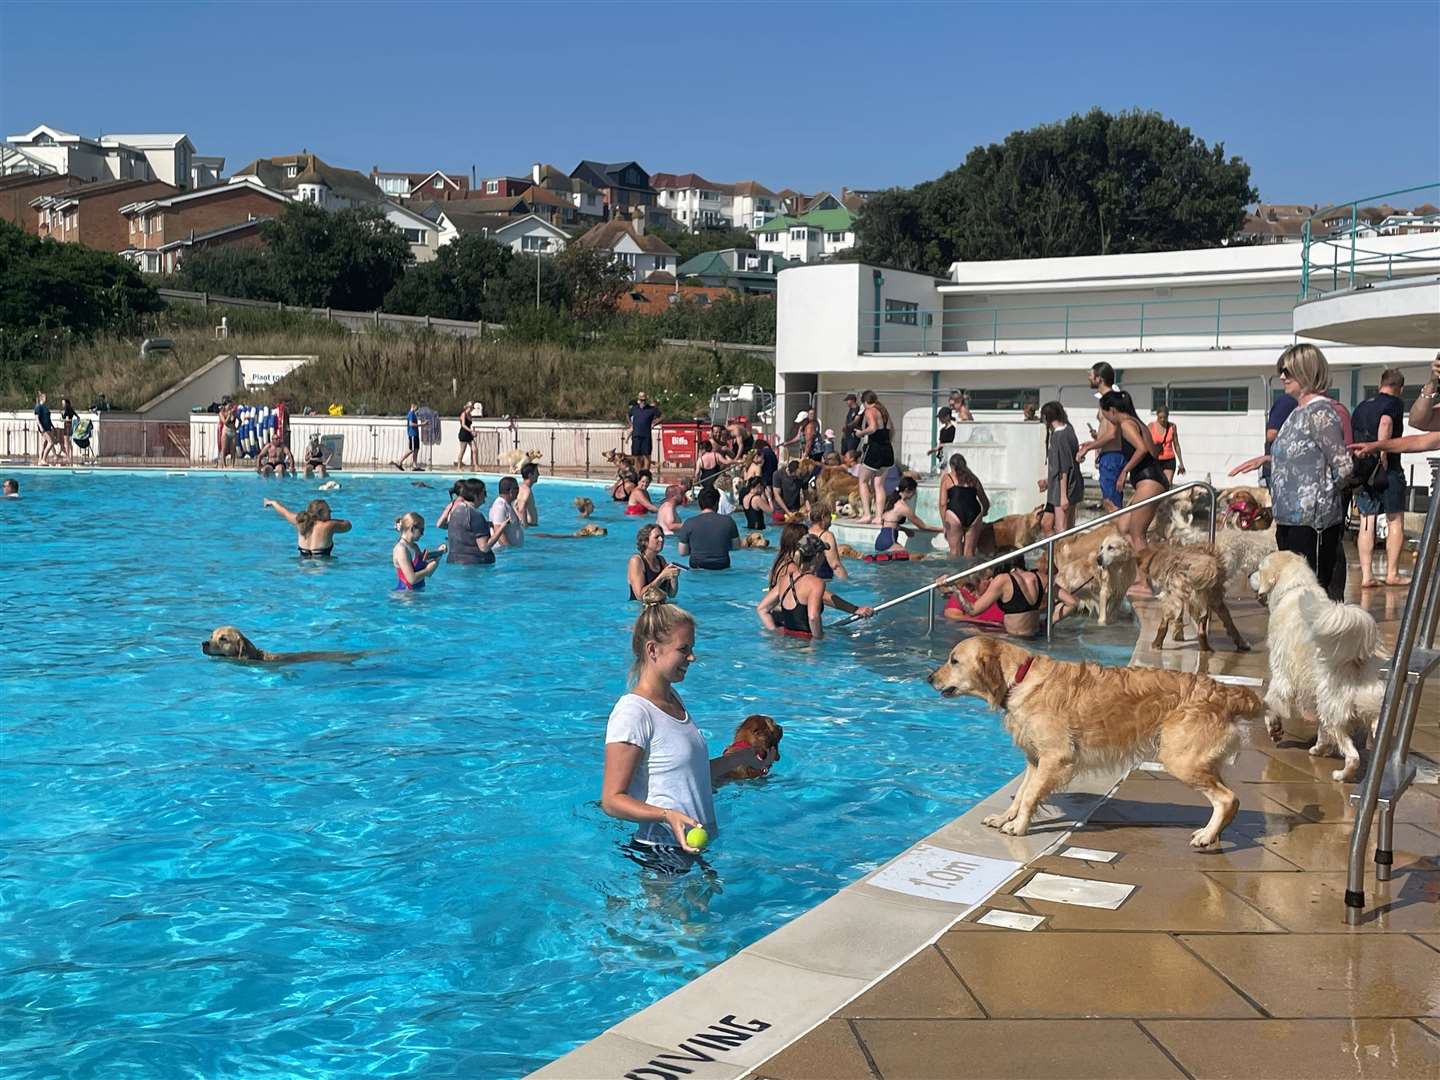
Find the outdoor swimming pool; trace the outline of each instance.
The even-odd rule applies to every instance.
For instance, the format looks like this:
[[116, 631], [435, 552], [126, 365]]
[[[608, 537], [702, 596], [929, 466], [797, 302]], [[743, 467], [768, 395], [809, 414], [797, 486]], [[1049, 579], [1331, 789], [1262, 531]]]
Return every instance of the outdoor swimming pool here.
[[[637, 525], [592, 486], [608, 538], [531, 542], [493, 567], [442, 567], [423, 594], [392, 593], [393, 518], [411, 508], [426, 515], [431, 546], [449, 478], [344, 477], [330, 504], [357, 524], [331, 562], [299, 563], [293, 529], [260, 505], [270, 495], [300, 509], [317, 484], [198, 474], [182, 477], [26, 472], [21, 500], [0, 502], [0, 534], [12, 568], [4, 607], [0, 779], [0, 1054], [16, 1076], [516, 1076], [541, 1065], [723, 960], [949, 820], [1017, 772], [1021, 761], [993, 715], [974, 701], [942, 701], [922, 680], [958, 635], [951, 627], [923, 636], [923, 604], [811, 645], [763, 634], [753, 613], [772, 554], [740, 551], [731, 573], [684, 575], [680, 602], [698, 617], [697, 659], [680, 691], [716, 754], [747, 712], [769, 712], [785, 725], [784, 756], [770, 779], [721, 788], [708, 871], [659, 881], [621, 853], [632, 826], [606, 818], [597, 806], [606, 716], [625, 686], [632, 618], [623, 575]], [[265, 649], [374, 649], [356, 663], [253, 668], [203, 657], [199, 642], [222, 623], [234, 623]], [[939, 572], [932, 564], [858, 568], [845, 596], [874, 603]], [[539, 487], [543, 529], [573, 530], [575, 485], [546, 479]]]

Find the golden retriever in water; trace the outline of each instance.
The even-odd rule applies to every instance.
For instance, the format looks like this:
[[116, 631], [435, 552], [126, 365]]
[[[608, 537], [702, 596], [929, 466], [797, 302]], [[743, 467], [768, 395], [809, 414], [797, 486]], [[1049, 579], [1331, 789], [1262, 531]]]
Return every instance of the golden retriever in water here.
[[[1136, 578], [1137, 567], [1134, 549], [1131, 541], [1112, 528], [1098, 527], [1056, 544], [1055, 583], [1077, 597], [1079, 610], [1094, 612], [1100, 625], [1107, 625], [1117, 617], [1120, 603]], [[1044, 573], [1046, 562], [1043, 551], [1037, 562], [1037, 569]]]
[[246, 662], [271, 663], [285, 663], [319, 661], [352, 661], [366, 655], [362, 652], [316, 651], [284, 653], [268, 652], [257, 647], [236, 627], [227, 625], [216, 628], [201, 645], [202, 652], [209, 656], [234, 659]]
[[594, 504], [593, 500], [587, 497], [575, 497], [573, 504], [580, 517], [588, 517], [594, 512]]
[[1136, 557], [1137, 567], [1147, 575], [1160, 600], [1160, 620], [1151, 648], [1162, 650], [1172, 624], [1180, 634], [1187, 615], [1197, 628], [1197, 641], [1200, 652], [1213, 652], [1208, 640], [1208, 625], [1211, 612], [1217, 613], [1239, 652], [1249, 651], [1249, 646], [1241, 635], [1225, 603], [1225, 573], [1216, 550], [1208, 545], [1151, 544]]
[[1248, 689], [1226, 686], [1200, 675], [1152, 669], [1100, 667], [1096, 664], [1065, 662], [1030, 653], [1016, 645], [990, 636], [976, 636], [956, 644], [948, 659], [928, 679], [944, 696], [973, 695], [1004, 711], [1004, 724], [1028, 762], [1019, 790], [1007, 812], [985, 818], [983, 824], [1013, 835], [1025, 835], [1037, 808], [1051, 792], [1062, 790], [1077, 773], [1127, 765], [1153, 755], [1173, 776], [1200, 792], [1213, 806], [1208, 824], [1192, 833], [1190, 846], [1205, 847], [1215, 843], [1238, 809], [1238, 797], [1220, 780], [1219, 767], [1235, 750], [1240, 738], [1239, 719], [1260, 716], [1264, 710], [1258, 697]]
[[779, 745], [783, 735], [783, 727], [769, 716], [761, 714], [751, 714], [738, 726], [731, 744], [726, 748], [726, 754], [735, 749], [753, 748], [766, 763], [763, 769], [746, 766], [737, 767], [724, 775], [730, 779], [755, 779], [767, 775], [774, 763], [780, 759]]
[[751, 532], [746, 535], [741, 542], [741, 547], [747, 549], [764, 549], [770, 546], [769, 541], [762, 532]]

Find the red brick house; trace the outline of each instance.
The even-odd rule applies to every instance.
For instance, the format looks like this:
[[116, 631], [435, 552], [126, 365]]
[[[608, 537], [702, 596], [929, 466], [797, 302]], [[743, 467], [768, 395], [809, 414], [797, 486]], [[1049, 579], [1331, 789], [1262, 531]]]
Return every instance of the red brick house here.
[[383, 171], [377, 166], [372, 167], [369, 177], [386, 197], [395, 200], [411, 198], [426, 201], [444, 201], [467, 198], [470, 190], [469, 178], [459, 174], [452, 175], [439, 170], [423, 172]]
[[470, 197], [481, 198], [508, 198], [523, 195], [533, 182], [530, 177], [498, 176], [499, 177], [480, 178]]
[[267, 219], [259, 218], [220, 227], [204, 233], [194, 233], [186, 237], [169, 241], [160, 247], [156, 253], [146, 253], [147, 258], [154, 254], [158, 256], [158, 271], [172, 274], [186, 255], [192, 251], [218, 247], [256, 248], [265, 246], [260, 229]]
[[285, 195], [268, 189], [255, 180], [239, 180], [165, 198], [136, 200], [118, 209], [127, 224], [127, 246], [120, 252], [146, 272], [159, 272], [174, 268], [163, 266], [162, 251], [182, 252], [187, 249], [170, 247], [173, 242], [199, 235], [209, 235], [228, 227], [278, 216], [290, 201]]
[[37, 198], [58, 193], [80, 185], [84, 182], [78, 177], [62, 174], [50, 173], [45, 175], [18, 174], [0, 178], [0, 218], [19, 226], [32, 236], [39, 235], [38, 213], [30, 204]]
[[179, 193], [179, 187], [161, 181], [130, 179], [94, 182], [32, 199], [30, 204], [37, 212], [37, 236], [81, 244], [92, 248], [118, 253], [128, 246], [129, 239], [126, 219], [119, 213], [120, 207], [142, 199], [168, 197]]

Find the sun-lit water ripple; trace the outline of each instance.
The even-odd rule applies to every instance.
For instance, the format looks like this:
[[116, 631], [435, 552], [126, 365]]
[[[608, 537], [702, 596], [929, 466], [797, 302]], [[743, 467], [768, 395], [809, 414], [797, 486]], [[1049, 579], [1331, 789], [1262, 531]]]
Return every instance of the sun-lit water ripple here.
[[[388, 559], [395, 515], [416, 508], [432, 521], [444, 504], [443, 485], [417, 491], [408, 478], [346, 479], [331, 505], [357, 523], [330, 564], [298, 564], [291, 530], [259, 506], [266, 494], [302, 504], [314, 484], [266, 485], [248, 478], [26, 475], [22, 500], [0, 504], [0, 535], [13, 566], [0, 619], [3, 744], [0, 777], [0, 1059], [14, 1076], [514, 1076], [540, 1065], [713, 966], [965, 809], [1016, 770], [1017, 758], [992, 716], [974, 704], [939, 700], [921, 681], [955, 636], [922, 637], [920, 609], [811, 646], [761, 635], [752, 610], [770, 556], [742, 551], [733, 574], [685, 576], [681, 602], [699, 617], [698, 657], [682, 692], [716, 753], [745, 713], [767, 711], [785, 723], [784, 759], [770, 780], [722, 788], [709, 872], [663, 883], [644, 874], [620, 850], [630, 830], [597, 808], [605, 717], [624, 685], [631, 619], [622, 572], [635, 526], [602, 504], [607, 539], [534, 542], [491, 568], [442, 568], [424, 595], [394, 595]], [[375, 649], [361, 662], [264, 669], [212, 661], [199, 653], [200, 639], [227, 622], [270, 649]], [[917, 567], [860, 567], [844, 594], [874, 602], [924, 578]], [[548, 481], [539, 487], [546, 528], [572, 529], [574, 488]]]

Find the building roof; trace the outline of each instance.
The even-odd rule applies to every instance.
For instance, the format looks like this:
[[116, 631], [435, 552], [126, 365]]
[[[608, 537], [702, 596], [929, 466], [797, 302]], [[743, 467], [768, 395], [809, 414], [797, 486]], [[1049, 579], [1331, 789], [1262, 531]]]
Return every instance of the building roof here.
[[725, 287], [677, 285], [669, 273], [661, 271], [650, 274], [645, 281], [633, 283], [618, 298], [618, 310], [656, 313], [666, 310], [675, 303], [711, 303], [729, 298], [733, 291]]
[[582, 178], [569, 176], [553, 165], [539, 165], [539, 186], [545, 190], [575, 194], [599, 194], [598, 190], [593, 184]]
[[725, 194], [734, 194], [734, 185], [711, 181], [695, 173], [691, 172], [683, 174], [656, 173], [651, 176], [651, 187], [658, 189], [672, 189], [676, 190], [693, 189], [715, 190]]
[[395, 213], [421, 224], [427, 228], [436, 228], [436, 222], [414, 209], [403, 205], [393, 200], [386, 200], [380, 205], [385, 214]]
[[45, 195], [31, 201], [30, 205], [35, 206], [43, 204], [59, 207], [98, 196], [120, 192], [131, 188], [150, 187], [166, 188], [171, 193], [178, 193], [180, 189], [162, 181], [131, 178], [119, 180], [100, 181], [76, 185], [63, 191]]
[[178, 205], [196, 202], [243, 189], [285, 203], [290, 201], [286, 195], [270, 189], [259, 183], [256, 178], [247, 176], [232, 183], [214, 185], [167, 197], [147, 199], [121, 206], [119, 212], [126, 215], [137, 212], [144, 212], [157, 207], [169, 208]]
[[[636, 161], [627, 161], [607, 163], [583, 159], [570, 176], [586, 180], [598, 187], [620, 187], [635, 190], [631, 185], [622, 184], [619, 179], [620, 174], [628, 167], [633, 166], [648, 178], [649, 174]], [[645, 190], [644, 184], [638, 190]]]
[[763, 196], [778, 197], [777, 193], [770, 190], [756, 181], [750, 180], [742, 180], [733, 185], [734, 194], [740, 196]]
[[532, 204], [559, 207], [574, 210], [576, 206], [570, 198], [539, 186], [532, 184], [524, 193], [522, 197], [529, 200]]
[[79, 186], [85, 183], [80, 177], [52, 172], [45, 173], [16, 173], [8, 176], [0, 177], [0, 192], [11, 191], [40, 184], [53, 184], [59, 181], [64, 187]]
[[790, 265], [792, 261], [772, 252], [764, 252], [774, 269], [770, 271], [735, 269], [726, 261], [725, 256], [728, 252], [741, 251], [750, 251], [754, 249], [721, 249], [699, 253], [676, 268], [678, 276], [722, 276], [727, 278], [760, 282], [773, 282], [778, 271]]
[[525, 214], [530, 212], [530, 201], [525, 195], [505, 196], [476, 196], [472, 190], [465, 198], [450, 200], [447, 205], [458, 205], [464, 208], [463, 213], [485, 213], [506, 215]]
[[579, 237], [575, 242], [583, 246], [599, 248], [603, 250], [613, 250], [622, 237], [628, 235], [643, 252], [661, 255], [679, 255], [676, 251], [658, 237], [651, 235], [638, 233], [630, 222], [622, 220], [611, 220], [595, 226]]
[[759, 228], [751, 230], [752, 233], [766, 233], [777, 232], [795, 225], [803, 225], [830, 231], [850, 231], [853, 227], [853, 218], [849, 210], [841, 208], [811, 211], [800, 216], [780, 215], [769, 221]]
[[440, 212], [453, 228], [463, 235], [477, 235], [488, 236], [521, 219], [501, 214], [473, 212], [463, 209], [456, 210], [457, 205], [464, 207], [464, 201], [453, 201], [443, 204], [435, 204], [440, 207]]
[[255, 230], [270, 218], [260, 217], [219, 227], [200, 233], [192, 232], [190, 236], [165, 243], [154, 249], [162, 252], [249, 230]]
[[85, 142], [94, 144], [95, 140], [70, 132], [65, 131], [45, 124], [40, 124], [29, 131], [8, 136], [8, 141], [15, 143], [32, 143], [39, 135], [44, 134], [50, 137], [54, 142]]
[[[383, 200], [384, 195], [370, 179], [357, 171], [329, 165], [316, 155], [306, 152], [296, 154], [257, 159], [237, 170], [232, 177], [255, 176], [265, 186], [278, 191], [291, 192], [306, 184], [318, 184], [326, 187], [335, 194], [355, 201], [377, 203]], [[287, 175], [290, 167], [296, 167], [297, 173], [293, 176]]]
[[[182, 133], [113, 133], [100, 136], [101, 144], [119, 144], [138, 149], [163, 149], [176, 147], [183, 142], [189, 142], [187, 134]], [[195, 147], [191, 144], [192, 152]]]

